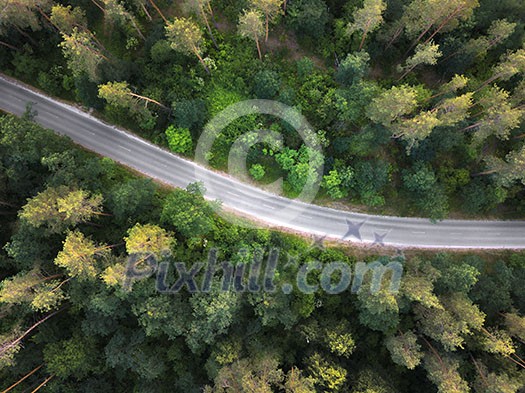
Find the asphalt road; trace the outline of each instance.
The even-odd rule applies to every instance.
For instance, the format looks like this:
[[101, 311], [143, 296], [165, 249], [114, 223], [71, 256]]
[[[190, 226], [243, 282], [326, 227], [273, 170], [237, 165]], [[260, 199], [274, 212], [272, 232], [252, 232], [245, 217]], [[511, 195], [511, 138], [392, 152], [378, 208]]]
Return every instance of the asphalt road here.
[[101, 121], [77, 108], [52, 99], [27, 87], [16, 81], [0, 76], [0, 109], [18, 115], [24, 113], [27, 101], [35, 103], [33, 107], [39, 114], [34, 119], [43, 126], [70, 137], [77, 144], [169, 185], [183, 188], [194, 181], [204, 181], [207, 190], [206, 198], [221, 200], [224, 207], [269, 224], [314, 235], [319, 240], [324, 237], [354, 242], [401, 247], [432, 248], [525, 249], [525, 221], [497, 221], [445, 220], [435, 224], [426, 219], [367, 215], [348, 212], [307, 204], [270, 194], [256, 187], [242, 183], [226, 175], [208, 170], [188, 160], [181, 158], [138, 137]]

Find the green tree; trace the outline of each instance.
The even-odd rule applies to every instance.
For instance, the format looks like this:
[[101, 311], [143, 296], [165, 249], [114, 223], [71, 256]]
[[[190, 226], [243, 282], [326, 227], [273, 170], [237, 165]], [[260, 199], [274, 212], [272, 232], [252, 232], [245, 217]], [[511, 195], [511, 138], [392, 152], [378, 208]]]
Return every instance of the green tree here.
[[322, 0], [295, 0], [287, 9], [287, 16], [286, 21], [299, 35], [307, 35], [313, 38], [320, 38], [325, 33], [327, 24], [329, 20], [329, 14], [327, 4]]
[[178, 153], [185, 155], [190, 154], [193, 150], [193, 144], [191, 136], [190, 130], [186, 128], [177, 128], [171, 125], [165, 131], [168, 142], [169, 147], [173, 152]]
[[399, 138], [407, 142], [407, 153], [409, 154], [413, 147], [418, 145], [416, 144], [425, 139], [430, 135], [434, 128], [440, 126], [441, 122], [436, 111], [424, 111], [412, 118], [402, 120], [395, 124], [393, 138]]
[[211, 0], [185, 0], [185, 5], [187, 9], [191, 12], [195, 13], [205, 23], [209, 33], [210, 37], [214, 43], [216, 47], [218, 47], [210, 25], [209, 20], [210, 17], [213, 17], [213, 10], [211, 4]]
[[323, 358], [319, 353], [315, 353], [307, 359], [306, 362], [308, 366], [308, 371], [312, 378], [314, 379], [315, 383], [321, 387], [330, 391], [338, 391], [346, 381], [347, 374], [347, 370], [340, 366]]
[[470, 391], [468, 384], [462, 377], [458, 370], [460, 366], [458, 361], [447, 356], [445, 357], [438, 354], [432, 355], [429, 354], [425, 357], [424, 366], [426, 370], [428, 378], [435, 384], [439, 393], [469, 393]]
[[203, 38], [202, 33], [198, 25], [190, 19], [184, 18], [174, 18], [173, 22], [168, 22], [165, 27], [166, 35], [172, 49], [185, 54], [194, 54], [199, 60], [201, 64], [208, 73], [210, 72], [201, 55], [202, 51], [201, 46], [203, 42]]
[[165, 254], [170, 252], [172, 247], [175, 243], [175, 241], [171, 235], [164, 229], [156, 225], [150, 224], [137, 224], [128, 230], [128, 236], [124, 238], [126, 245], [126, 250], [129, 255], [137, 254], [140, 255], [152, 255], [159, 259]]
[[275, 19], [279, 15], [283, 12], [282, 8], [283, 4], [283, 0], [250, 0], [250, 4], [256, 9], [260, 11], [265, 17], [265, 42], [269, 41], [268, 40], [269, 28], [269, 23]]
[[479, 98], [479, 105], [483, 108], [481, 118], [473, 124], [464, 128], [463, 131], [474, 130], [473, 140], [474, 144], [478, 145], [486, 139], [493, 135], [503, 140], [508, 139], [511, 131], [520, 125], [525, 109], [518, 107], [515, 109], [509, 99], [509, 93], [502, 89], [496, 87], [492, 87], [485, 90], [484, 94]]
[[253, 39], [256, 43], [259, 59], [262, 60], [262, 56], [259, 39], [264, 35], [263, 15], [257, 10], [245, 10], [242, 15], [239, 16], [238, 30], [240, 35], [247, 38]]
[[249, 171], [251, 176], [257, 181], [261, 180], [265, 175], [265, 171], [264, 167], [260, 164], [255, 164], [251, 166]]
[[161, 215], [161, 222], [172, 225], [186, 237], [197, 237], [205, 235], [214, 228], [214, 221], [212, 217], [212, 209], [200, 194], [191, 194], [183, 190], [175, 190], [166, 198]]
[[51, 232], [60, 232], [69, 226], [74, 226], [79, 223], [86, 222], [94, 216], [100, 214], [102, 209], [102, 196], [98, 194], [92, 196], [89, 192], [82, 190], [69, 191], [67, 187], [62, 186], [57, 188], [50, 187], [38, 194], [33, 198], [29, 200], [20, 213], [20, 218], [25, 220], [34, 227], [40, 227], [45, 225]]
[[411, 330], [396, 336], [389, 336], [386, 341], [386, 346], [390, 353], [392, 358], [392, 361], [397, 364], [412, 370], [420, 364], [424, 354], [421, 350], [421, 346], [417, 341], [417, 337]]
[[71, 277], [77, 277], [80, 279], [88, 279], [95, 278], [98, 273], [96, 262], [96, 258], [107, 254], [108, 246], [98, 246], [91, 240], [78, 231], [74, 231], [68, 233], [64, 242], [62, 251], [60, 251], [55, 259], [55, 264], [66, 269]]
[[383, 13], [386, 8], [386, 3], [382, 0], [365, 0], [362, 8], [356, 9], [353, 13], [353, 22], [349, 23], [348, 28], [349, 35], [357, 31], [362, 31], [362, 37], [359, 48], [361, 50], [365, 41], [367, 34], [377, 29], [383, 21]]
[[400, 116], [410, 114], [417, 106], [417, 94], [416, 89], [407, 85], [402, 85], [400, 86], [394, 86], [390, 89], [383, 92], [378, 97], [374, 98], [367, 109], [367, 114], [370, 119], [375, 122], [384, 125], [385, 127], [389, 127], [391, 123], [400, 117]]
[[404, 66], [400, 66], [397, 70], [403, 73], [398, 80], [402, 79], [415, 68], [420, 65], [423, 64], [433, 65], [437, 64], [437, 59], [443, 55], [439, 50], [439, 45], [430, 41], [427, 43], [419, 44], [416, 46], [414, 55], [407, 59]]
[[344, 86], [350, 86], [359, 81], [368, 73], [370, 57], [368, 53], [363, 51], [348, 54], [344, 60], [340, 63], [335, 76], [336, 81]]
[[100, 45], [96, 42], [91, 34], [80, 30], [74, 26], [70, 34], [62, 33], [63, 42], [59, 43], [70, 69], [75, 76], [79, 77], [85, 73], [91, 81], [95, 82], [100, 79], [99, 70], [99, 66], [103, 60], [109, 60], [102, 52]]

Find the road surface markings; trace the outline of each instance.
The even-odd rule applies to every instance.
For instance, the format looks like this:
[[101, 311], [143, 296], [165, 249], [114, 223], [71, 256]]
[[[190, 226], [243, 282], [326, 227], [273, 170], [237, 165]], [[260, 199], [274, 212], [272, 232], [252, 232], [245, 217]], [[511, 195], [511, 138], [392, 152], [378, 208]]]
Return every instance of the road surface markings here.
[[424, 234], [427, 232], [421, 231], [412, 231], [413, 234]]
[[131, 150], [120, 145], [119, 146], [119, 147], [129, 152], [131, 152]]
[[240, 195], [236, 193], [230, 192], [232, 191], [227, 191], [227, 193], [236, 197], [240, 197]]
[[263, 206], [270, 209], [275, 210], [276, 208], [274, 207], [263, 203], [262, 206]]

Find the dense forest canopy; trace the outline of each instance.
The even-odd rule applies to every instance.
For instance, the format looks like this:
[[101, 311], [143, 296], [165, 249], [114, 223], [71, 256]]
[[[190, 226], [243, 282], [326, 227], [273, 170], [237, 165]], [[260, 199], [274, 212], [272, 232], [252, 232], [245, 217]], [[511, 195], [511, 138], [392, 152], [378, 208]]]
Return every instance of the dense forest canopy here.
[[[417, 215], [438, 219], [448, 216], [491, 216], [510, 217], [523, 216], [523, 135], [525, 50], [524, 45], [524, 5], [518, 0], [449, 0], [442, 2], [431, 0], [339, 0], [187, 0], [178, 2], [97, 0], [62, 3], [30, 0], [22, 5], [12, 0], [4, 0], [0, 30], [0, 62], [2, 70], [54, 94], [77, 101], [99, 111], [101, 115], [181, 154], [191, 156], [204, 124], [229, 104], [248, 98], [274, 99], [299, 109], [313, 126], [325, 148], [324, 180], [319, 202], [327, 204], [348, 204], [355, 208], [388, 214]], [[229, 148], [243, 133], [261, 124], [285, 136], [286, 148], [276, 153], [262, 143], [253, 147], [248, 157], [251, 178], [262, 186], [284, 176], [284, 193], [292, 197], [299, 193], [304, 165], [303, 142], [287, 124], [265, 116], [246, 117], [232, 124], [215, 144], [210, 163], [217, 168], [226, 170]]]
[[[444, 253], [334, 247], [272, 230], [239, 228], [215, 214], [198, 184], [174, 191], [131, 173], [107, 158], [99, 158], [34, 123], [29, 109], [23, 119], [0, 115], [0, 388], [8, 391], [89, 392], [204, 392], [517, 393], [525, 386], [524, 254], [520, 253]], [[325, 151], [324, 174], [318, 202], [384, 213], [425, 216], [436, 219], [452, 216], [521, 218], [524, 212], [525, 2], [518, 0], [191, 0], [71, 0], [0, 0], [0, 70], [56, 96], [76, 102], [176, 153], [191, 157], [205, 124], [228, 105], [250, 98], [272, 99], [297, 108], [312, 125]], [[130, 261], [141, 266], [161, 257], [190, 266], [206, 260], [211, 249], [236, 266], [251, 268], [259, 251], [267, 261], [273, 250], [280, 250], [275, 277], [276, 292], [224, 292], [214, 283], [208, 293], [159, 293], [154, 276], [134, 281], [130, 291], [125, 285]], [[300, 193], [309, 161], [308, 149], [289, 124], [265, 115], [240, 117], [221, 134], [209, 155], [212, 166], [225, 171], [231, 146], [243, 133], [264, 127], [283, 135], [285, 144], [280, 151], [263, 143], [253, 146], [248, 155], [249, 175], [261, 186], [285, 177], [284, 194], [293, 197]], [[338, 261], [355, 268], [360, 261], [403, 264], [403, 278], [398, 292], [365, 290], [371, 277], [367, 276], [362, 292], [331, 294], [319, 288], [311, 293], [299, 292], [294, 278], [305, 264], [326, 265]], [[170, 269], [165, 281], [175, 283], [177, 270]], [[310, 278], [318, 283], [321, 273], [312, 272]]]

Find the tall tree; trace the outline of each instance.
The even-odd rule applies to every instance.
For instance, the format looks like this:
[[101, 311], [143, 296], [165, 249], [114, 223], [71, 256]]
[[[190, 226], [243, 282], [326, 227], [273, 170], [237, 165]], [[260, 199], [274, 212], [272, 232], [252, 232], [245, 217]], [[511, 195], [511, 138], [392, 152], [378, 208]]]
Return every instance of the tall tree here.
[[486, 158], [487, 165], [489, 170], [484, 173], [497, 173], [498, 177], [497, 178], [498, 182], [505, 186], [509, 186], [514, 182], [518, 180], [525, 184], [525, 146], [523, 146], [518, 150], [516, 150], [509, 153], [504, 160], [497, 157], [490, 156]]
[[414, 55], [407, 59], [404, 66], [401, 66], [397, 69], [404, 72], [398, 80], [402, 79], [416, 67], [422, 64], [434, 65], [437, 63], [437, 59], [443, 54], [439, 50], [439, 45], [435, 44], [431, 40], [430, 42], [417, 45], [415, 51]]
[[265, 42], [269, 41], [268, 40], [269, 32], [269, 25], [270, 21], [274, 20], [277, 16], [283, 13], [283, 9], [282, 8], [283, 4], [283, 0], [250, 0], [250, 4], [264, 15], [265, 19]]
[[75, 76], [80, 76], [85, 73], [90, 80], [95, 82], [99, 80], [99, 76], [98, 67], [103, 60], [109, 60], [102, 52], [102, 49], [94, 39], [92, 35], [84, 31], [81, 31], [75, 26], [70, 34], [62, 33], [63, 40], [60, 44], [70, 69]]
[[399, 86], [394, 86], [390, 89], [385, 91], [373, 99], [367, 110], [367, 114], [370, 119], [387, 127], [394, 121], [403, 115], [411, 113], [417, 106], [417, 94], [415, 88], [407, 85], [403, 85]]
[[493, 135], [500, 139], [504, 140], [508, 139], [511, 131], [519, 126], [525, 112], [524, 108], [517, 107], [513, 107], [509, 99], [509, 93], [502, 89], [495, 87], [490, 87], [484, 91], [478, 102], [482, 109], [480, 113], [481, 118], [473, 124], [464, 128], [463, 131], [474, 130], [473, 140], [474, 144], [478, 145], [488, 137]]
[[98, 194], [92, 195], [88, 192], [83, 190], [77, 190], [71, 191], [66, 187], [61, 187], [55, 188], [49, 187], [33, 198], [29, 200], [20, 213], [20, 217], [25, 220], [33, 226], [38, 227], [45, 225], [53, 232], [60, 232], [68, 226], [73, 226], [79, 223], [87, 221], [95, 215], [101, 214], [102, 206], [102, 196]]
[[361, 50], [366, 39], [367, 34], [377, 29], [383, 21], [383, 13], [386, 9], [386, 3], [382, 0], [365, 0], [362, 8], [357, 9], [352, 13], [353, 21], [348, 24], [348, 31], [350, 35], [357, 31], [362, 31], [362, 37], [359, 48]]
[[208, 30], [208, 32], [216, 48], [218, 47], [217, 43], [214, 36], [209, 22], [209, 18], [213, 16], [213, 10], [211, 4], [211, 0], [185, 0], [185, 6], [189, 12], [192, 12], [198, 16], [205, 24]]
[[433, 129], [441, 124], [436, 111], [424, 111], [411, 118], [401, 120], [395, 124], [393, 128], [394, 131], [393, 138], [400, 138], [408, 142], [407, 149], [408, 154], [414, 146], [419, 142], [427, 138], [431, 133]]
[[99, 96], [104, 99], [109, 103], [120, 107], [124, 107], [131, 110], [139, 110], [138, 106], [138, 102], [143, 102], [145, 108], [149, 102], [157, 105], [162, 108], [167, 109], [163, 104], [156, 100], [151, 98], [134, 93], [129, 87], [128, 82], [109, 82], [98, 86], [99, 90]]
[[171, 248], [175, 241], [171, 235], [164, 229], [156, 225], [150, 224], [140, 225], [142, 224], [137, 224], [128, 231], [128, 236], [124, 238], [126, 245], [126, 251], [131, 255], [135, 254], [144, 255], [152, 255], [159, 259], [165, 254], [170, 252]]
[[166, 35], [170, 44], [171, 48], [179, 52], [190, 54], [194, 54], [208, 73], [210, 72], [201, 55], [202, 51], [201, 46], [203, 40], [202, 33], [198, 25], [190, 19], [184, 18], [175, 18], [172, 22], [168, 22], [165, 27], [166, 31]]
[[257, 48], [259, 59], [262, 60], [262, 57], [259, 39], [264, 35], [263, 15], [259, 11], [255, 10], [245, 10], [243, 14], [239, 18], [238, 30], [240, 35], [254, 40]]
[[436, 106], [438, 113], [438, 118], [443, 126], [453, 126], [467, 119], [469, 115], [469, 110], [473, 104], [473, 93], [469, 92], [459, 96], [445, 99]]
[[66, 269], [71, 277], [75, 277], [81, 279], [88, 279], [95, 278], [98, 273], [96, 262], [96, 258], [107, 253], [108, 246], [97, 246], [91, 239], [87, 238], [80, 231], [73, 231], [68, 233], [64, 242], [62, 251], [60, 251], [55, 259], [55, 264]]
[[474, 9], [479, 6], [478, 0], [450, 0], [439, 2], [432, 0], [413, 0], [405, 9], [402, 19], [401, 19], [408, 36], [415, 39], [416, 45], [427, 33], [431, 32], [425, 42], [429, 42], [432, 38], [442, 30], [446, 28], [449, 30], [457, 26], [460, 21], [469, 19]]
[[131, 24], [141, 39], [146, 40], [141, 30], [138, 25], [136, 20], [132, 13], [129, 12], [124, 6], [124, 5], [117, 0], [102, 0], [104, 5], [103, 10], [105, 17], [106, 21], [122, 26], [126, 26], [127, 22]]

